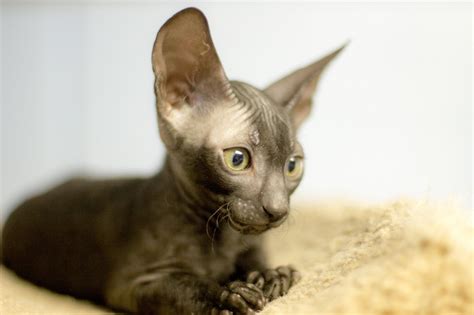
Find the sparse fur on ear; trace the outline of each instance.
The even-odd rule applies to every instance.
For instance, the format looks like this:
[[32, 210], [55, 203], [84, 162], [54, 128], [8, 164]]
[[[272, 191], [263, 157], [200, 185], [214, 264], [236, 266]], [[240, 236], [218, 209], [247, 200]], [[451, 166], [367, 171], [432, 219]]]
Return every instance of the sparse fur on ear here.
[[272, 84], [264, 90], [265, 93], [282, 106], [286, 107], [290, 113], [294, 127], [297, 129], [308, 116], [311, 110], [312, 100], [313, 95], [317, 87], [321, 74], [328, 64], [348, 45], [346, 44], [317, 61], [290, 74], [284, 77]]
[[230, 89], [230, 84], [224, 72], [212, 41], [207, 21], [203, 13], [195, 8], [188, 8], [179, 12], [169, 19], [158, 32], [154, 45], [152, 55], [152, 63], [155, 76], [155, 88], [160, 134], [164, 142], [170, 148], [176, 140], [176, 126], [184, 122], [183, 117], [190, 113], [190, 108], [201, 107], [228, 97]]

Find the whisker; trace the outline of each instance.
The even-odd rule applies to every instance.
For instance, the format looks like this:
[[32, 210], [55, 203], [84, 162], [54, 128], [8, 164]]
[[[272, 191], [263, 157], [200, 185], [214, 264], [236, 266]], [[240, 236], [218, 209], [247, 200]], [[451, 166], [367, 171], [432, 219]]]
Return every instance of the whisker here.
[[216, 220], [216, 228], [219, 229], [219, 226], [222, 216], [226, 214], [222, 211], [221, 210]]
[[227, 204], [225, 203], [223, 204], [210, 216], [209, 217], [206, 223], [206, 233], [209, 238], [212, 239], [210, 234], [209, 231], [209, 223], [210, 223], [212, 218], [222, 210], [222, 208]]
[[214, 227], [213, 233], [211, 241], [211, 245], [213, 245], [213, 242], [215, 238], [216, 232], [219, 228], [219, 225], [222, 215], [225, 215], [225, 213], [221, 211], [220, 212], [216, 220], [216, 225]]
[[[222, 205], [221, 205], [217, 211], [219, 214], [217, 217], [213, 232], [212, 237], [208, 234], [208, 235], [211, 239], [211, 249], [214, 254], [215, 254], [214, 245], [214, 241], [216, 233], [216, 232], [219, 228], [219, 224], [221, 220], [222, 215], [224, 215], [224, 218], [223, 216], [222, 220], [228, 217], [229, 213], [228, 208], [229, 210], [229, 204], [231, 203], [230, 201], [226, 203]], [[225, 206], [226, 208], [226, 212], [222, 211], [222, 210]], [[206, 232], [208, 230], [206, 226]], [[213, 214], [213, 215], [214, 216], [216, 213]]]

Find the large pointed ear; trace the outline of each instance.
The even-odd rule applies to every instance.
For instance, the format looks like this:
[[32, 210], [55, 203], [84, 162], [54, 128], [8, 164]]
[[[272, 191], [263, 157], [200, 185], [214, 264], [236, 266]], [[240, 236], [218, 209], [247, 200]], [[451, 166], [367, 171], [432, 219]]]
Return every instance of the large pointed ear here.
[[152, 55], [152, 63], [155, 76], [155, 92], [157, 99], [157, 107], [161, 137], [167, 143], [179, 124], [185, 124], [186, 116], [193, 108], [206, 106], [228, 96], [230, 86], [220, 62], [212, 41], [207, 21], [202, 12], [194, 8], [187, 8], [177, 13], [166, 22], [158, 32], [154, 45]]
[[156, 85], [157, 93], [161, 100], [172, 106], [185, 102], [191, 105], [225, 95], [226, 88], [228, 88], [228, 82], [212, 41], [207, 21], [203, 13], [195, 8], [187, 8], [177, 13], [164, 24], [158, 33], [154, 44], [152, 56], [153, 70], [155, 74], [157, 83]]
[[312, 98], [318, 84], [321, 74], [328, 64], [345, 48], [346, 44], [338, 49], [315, 62], [288, 75], [282, 78], [265, 89], [265, 93], [282, 106], [284, 106], [289, 111], [295, 129], [297, 129], [308, 116], [311, 110]]

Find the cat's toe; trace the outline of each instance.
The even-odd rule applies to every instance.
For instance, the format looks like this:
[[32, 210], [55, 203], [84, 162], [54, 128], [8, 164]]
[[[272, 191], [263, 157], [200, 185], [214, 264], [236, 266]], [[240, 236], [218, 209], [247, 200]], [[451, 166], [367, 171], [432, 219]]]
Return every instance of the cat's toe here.
[[290, 288], [300, 281], [301, 277], [300, 273], [290, 266], [281, 266], [275, 269], [269, 269], [262, 273], [258, 272], [252, 272], [248, 275], [247, 280], [248, 282], [253, 283], [259, 286], [262, 290], [265, 296], [271, 301], [279, 297], [287, 294]]
[[254, 285], [260, 289], [263, 289], [265, 282], [265, 280], [262, 273], [259, 271], [253, 271], [249, 273], [247, 277], [246, 282]]
[[294, 267], [290, 266], [281, 266], [276, 269], [276, 270], [280, 276], [280, 278], [285, 280], [288, 284], [288, 289], [298, 283], [301, 279], [301, 274]]
[[266, 299], [263, 293], [259, 288], [252, 284], [243, 282], [234, 282], [230, 284], [230, 288], [236, 293], [243, 297], [254, 309], [260, 310], [264, 307], [266, 303]]
[[226, 309], [221, 309], [214, 307], [211, 311], [211, 315], [232, 315], [235, 314], [231, 311]]
[[279, 276], [278, 273], [277, 274], [275, 270], [270, 270], [265, 273], [265, 284], [263, 289], [264, 295], [270, 299], [271, 300], [273, 300], [283, 295], [282, 288], [282, 281]]
[[265, 305], [267, 301], [262, 291], [258, 288], [255, 285], [240, 281], [235, 281], [230, 283], [227, 287], [222, 293], [220, 299], [223, 308], [228, 308], [240, 314], [255, 314], [255, 311], [261, 310]]

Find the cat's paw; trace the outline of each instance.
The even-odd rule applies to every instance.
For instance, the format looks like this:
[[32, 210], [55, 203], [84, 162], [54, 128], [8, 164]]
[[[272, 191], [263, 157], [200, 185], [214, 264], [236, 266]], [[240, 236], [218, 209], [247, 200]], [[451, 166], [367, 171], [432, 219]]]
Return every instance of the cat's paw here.
[[267, 301], [261, 289], [258, 288], [253, 284], [240, 281], [234, 281], [229, 283], [221, 294], [219, 299], [220, 301], [220, 306], [212, 309], [211, 315], [233, 315], [231, 314], [253, 315], [257, 311], [262, 310]]
[[247, 283], [253, 284], [257, 287], [262, 290], [266, 298], [271, 301], [279, 297], [287, 294], [290, 288], [298, 282], [301, 278], [300, 273], [290, 266], [281, 266], [275, 269], [269, 269], [263, 272], [257, 271], [250, 272], [247, 277]]

